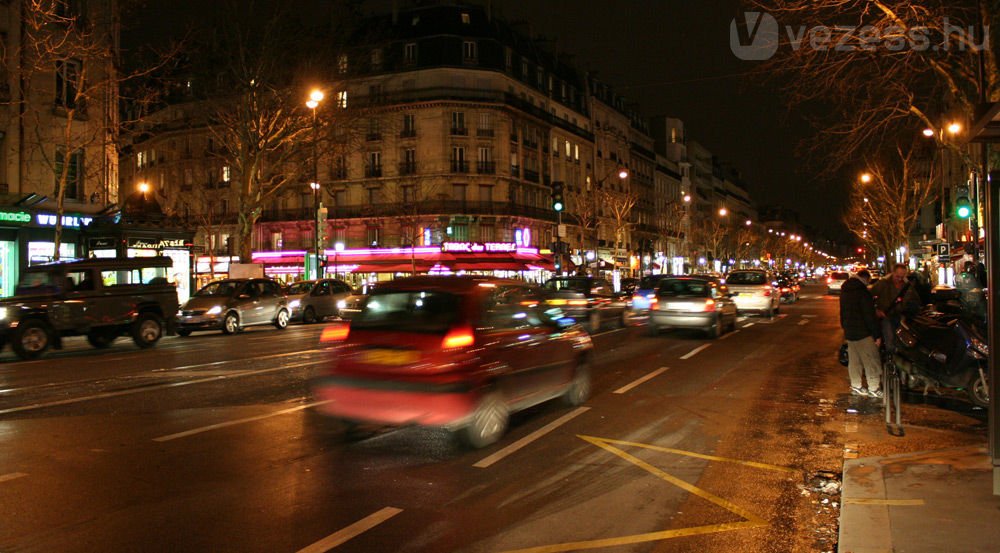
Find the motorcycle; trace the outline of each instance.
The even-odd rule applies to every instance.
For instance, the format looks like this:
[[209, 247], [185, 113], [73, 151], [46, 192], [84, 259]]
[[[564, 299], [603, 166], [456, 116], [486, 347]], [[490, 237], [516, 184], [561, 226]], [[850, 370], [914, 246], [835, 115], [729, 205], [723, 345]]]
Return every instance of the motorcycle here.
[[893, 360], [899, 372], [904, 389], [915, 390], [923, 386], [925, 394], [929, 387], [939, 387], [964, 390], [973, 404], [984, 408], [989, 406], [988, 365], [989, 347], [973, 319], [965, 314], [952, 309], [938, 310], [932, 306], [915, 316], [904, 318], [896, 332], [896, 350]]

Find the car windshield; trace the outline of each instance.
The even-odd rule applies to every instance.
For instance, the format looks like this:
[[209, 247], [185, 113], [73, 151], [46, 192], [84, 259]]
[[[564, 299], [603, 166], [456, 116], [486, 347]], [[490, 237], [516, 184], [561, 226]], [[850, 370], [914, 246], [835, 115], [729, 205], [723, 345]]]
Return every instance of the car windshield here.
[[687, 279], [670, 279], [663, 281], [660, 285], [658, 294], [661, 296], [668, 297], [683, 298], [687, 297], [700, 298], [710, 296], [711, 287], [709, 282], [703, 280]]
[[655, 289], [660, 281], [667, 277], [664, 275], [654, 275], [652, 276], [647, 276], [642, 278], [638, 287], [640, 289]]
[[306, 294], [310, 292], [313, 287], [314, 287], [315, 283], [310, 281], [305, 281], [292, 284], [288, 289], [288, 294], [293, 295]]
[[459, 318], [461, 301], [458, 295], [440, 291], [378, 290], [369, 296], [361, 311], [352, 322], [352, 328], [367, 329], [398, 330], [411, 332], [446, 333]]
[[729, 274], [726, 280], [728, 284], [737, 285], [757, 285], [766, 284], [767, 282], [766, 274], [762, 272], [734, 272]]
[[235, 292], [239, 283], [228, 281], [220, 281], [218, 282], [210, 283], [195, 293], [195, 296], [202, 297], [231, 297]]
[[849, 278], [849, 273], [845, 272], [836, 272], [832, 273], [832, 278], [836, 280], [848, 280]]
[[544, 288], [548, 290], [556, 291], [563, 290], [568, 290], [586, 293], [589, 292], [591, 284], [589, 279], [573, 278], [558, 278], [556, 279], [551, 279], [545, 283]]
[[58, 276], [52, 273], [39, 271], [25, 272], [21, 278], [15, 290], [15, 295], [19, 296], [26, 295], [37, 295], [58, 293], [60, 290]]

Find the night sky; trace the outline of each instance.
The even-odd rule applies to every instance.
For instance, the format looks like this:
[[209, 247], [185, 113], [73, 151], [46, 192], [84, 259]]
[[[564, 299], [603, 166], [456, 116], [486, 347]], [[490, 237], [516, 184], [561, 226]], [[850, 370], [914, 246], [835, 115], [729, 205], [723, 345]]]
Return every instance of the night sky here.
[[[729, 48], [729, 25], [734, 16], [742, 11], [739, 0], [620, 0], [616, 1], [574, 0], [493, 0], [494, 13], [510, 21], [529, 21], [532, 33], [554, 40], [559, 51], [572, 54], [579, 69], [595, 71], [604, 81], [617, 87], [622, 94], [637, 102], [643, 115], [669, 115], [684, 119], [688, 138], [699, 141], [720, 158], [734, 165], [743, 175], [758, 206], [781, 205], [799, 212], [802, 222], [835, 238], [845, 233], [840, 218], [846, 202], [843, 185], [811, 177], [816, 172], [798, 152], [802, 140], [814, 133], [808, 122], [784, 104], [779, 82], [754, 82], [747, 74], [756, 64], [737, 59]], [[139, 19], [125, 22], [127, 34], [147, 37], [178, 30], [197, 18], [202, 0], [173, 0], [149, 3]], [[366, 12], [389, 12], [392, 0], [367, 0]]]

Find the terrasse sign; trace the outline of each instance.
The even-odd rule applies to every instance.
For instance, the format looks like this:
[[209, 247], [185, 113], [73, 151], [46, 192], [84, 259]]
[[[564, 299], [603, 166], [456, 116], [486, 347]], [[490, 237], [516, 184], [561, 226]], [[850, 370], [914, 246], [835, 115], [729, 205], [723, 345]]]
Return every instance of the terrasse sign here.
[[441, 251], [445, 253], [496, 253], [513, 252], [517, 250], [517, 245], [513, 243], [484, 243], [462, 242], [444, 242], [441, 247]]

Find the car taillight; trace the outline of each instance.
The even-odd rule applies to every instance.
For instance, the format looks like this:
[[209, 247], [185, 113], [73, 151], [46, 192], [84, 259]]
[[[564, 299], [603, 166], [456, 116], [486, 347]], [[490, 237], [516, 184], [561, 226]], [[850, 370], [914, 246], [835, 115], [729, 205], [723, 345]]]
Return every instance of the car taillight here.
[[791, 289], [789, 288], [781, 288], [781, 292], [783, 293], [787, 293], [791, 291]]
[[322, 332], [320, 338], [321, 343], [343, 342], [349, 337], [350, 326], [347, 324], [334, 324], [326, 327]]
[[704, 311], [707, 312], [715, 312], [716, 310], [716, 302], [712, 299], [707, 299], [704, 306]]
[[467, 347], [473, 345], [475, 340], [473, 332], [467, 328], [455, 328], [448, 332], [443, 339], [441, 345], [442, 349], [453, 349]]
[[580, 306], [584, 305], [588, 305], [589, 301], [586, 299], [571, 299], [573, 300], [568, 300], [567, 304], [570, 305]]
[[769, 286], [765, 286], [763, 292], [763, 296], [766, 297], [770, 297], [771, 295], [771, 287]]
[[831, 278], [833, 277], [829, 277], [826, 279], [827, 283], [827, 284], [831, 284], [833, 279]]

